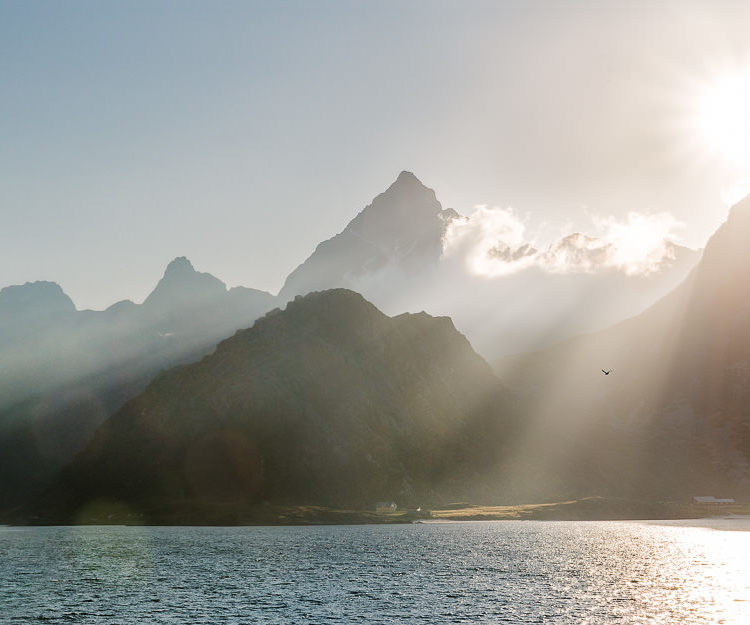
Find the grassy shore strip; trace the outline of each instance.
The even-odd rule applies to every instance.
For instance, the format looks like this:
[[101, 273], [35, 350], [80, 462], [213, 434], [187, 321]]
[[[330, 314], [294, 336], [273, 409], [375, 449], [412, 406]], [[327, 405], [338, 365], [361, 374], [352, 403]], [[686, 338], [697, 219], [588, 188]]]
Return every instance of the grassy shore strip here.
[[0, 521], [14, 525], [96, 525], [105, 524], [182, 526], [195, 525], [241, 526], [249, 525], [318, 525], [355, 524], [390, 524], [438, 521], [541, 520], [671, 520], [750, 515], [750, 505], [717, 506], [701, 506], [679, 503], [652, 502], [615, 498], [590, 497], [581, 499], [549, 503], [504, 506], [463, 503], [443, 504], [430, 510], [402, 509], [391, 512], [376, 512], [372, 510], [347, 509], [310, 505], [298, 505], [251, 504], [232, 502], [181, 502], [145, 501], [136, 506], [110, 500], [97, 500], [81, 508], [73, 517], [61, 518], [55, 515], [27, 517], [21, 516], [4, 518]]
[[512, 506], [468, 506], [460, 508], [438, 509], [432, 511], [431, 518], [437, 520], [465, 521], [470, 520], [632, 520], [689, 519], [710, 517], [730, 514], [741, 515], [750, 513], [750, 507], [741, 505], [716, 507], [668, 502], [650, 502], [615, 498], [590, 497], [582, 499], [551, 503], [518, 505]]

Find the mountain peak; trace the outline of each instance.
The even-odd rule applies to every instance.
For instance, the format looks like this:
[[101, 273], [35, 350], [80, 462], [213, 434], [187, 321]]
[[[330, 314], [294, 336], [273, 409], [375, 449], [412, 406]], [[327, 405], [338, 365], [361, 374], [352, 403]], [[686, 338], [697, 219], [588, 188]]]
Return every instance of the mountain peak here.
[[595, 238], [584, 234], [580, 232], [574, 232], [574, 233], [567, 235], [561, 239], [560, 244], [579, 246], [589, 244], [597, 242]]
[[171, 309], [175, 307], [195, 306], [223, 296], [226, 292], [226, 285], [220, 280], [208, 273], [197, 272], [186, 257], [177, 257], [169, 263], [162, 278], [154, 290], [143, 303], [148, 307], [156, 306], [158, 308]]
[[181, 493], [178, 514], [190, 522], [209, 520], [199, 506], [222, 507], [233, 501], [243, 509], [257, 502], [295, 502], [360, 508], [393, 493], [410, 503], [438, 495], [443, 500], [452, 499], [488, 467], [494, 466], [498, 445], [509, 424], [510, 402], [486, 362], [474, 352], [467, 340], [447, 320], [422, 314], [388, 317], [355, 292], [339, 289], [302, 296], [224, 341], [204, 360], [166, 372], [107, 421], [86, 451], [79, 455], [54, 490], [55, 496], [43, 500], [44, 514], [67, 516], [84, 502], [115, 493], [131, 507], [151, 515], [150, 500], [171, 515], [178, 510], [169, 503], [175, 491]]
[[453, 211], [444, 211], [433, 190], [427, 187], [411, 172], [403, 170], [388, 189], [374, 198], [370, 204], [360, 211], [341, 233], [320, 244], [309, 258], [289, 275], [279, 295], [283, 301], [295, 295], [340, 286], [361, 289], [360, 278], [373, 275], [384, 270], [414, 270], [434, 267], [442, 254], [443, 240], [447, 225], [457, 214]]
[[423, 184], [416, 176], [413, 172], [403, 170], [394, 181], [382, 196], [394, 191], [399, 192], [422, 194], [426, 191], [431, 193], [434, 198], [434, 192]]
[[75, 312], [75, 306], [70, 298], [56, 282], [38, 281], [36, 282], [28, 282], [22, 285], [9, 286], [0, 290], [0, 314], [7, 314], [11, 316], [26, 315], [31, 315], [35, 317], [50, 316]]
[[401, 171], [396, 180], [396, 183], [402, 183], [400, 184], [409, 183], [415, 183], [422, 184], [420, 180], [416, 177], [414, 173], [406, 170]]
[[183, 275], [191, 273], [196, 273], [192, 263], [184, 256], [174, 258], [167, 266], [165, 272], [165, 277], [168, 275]]

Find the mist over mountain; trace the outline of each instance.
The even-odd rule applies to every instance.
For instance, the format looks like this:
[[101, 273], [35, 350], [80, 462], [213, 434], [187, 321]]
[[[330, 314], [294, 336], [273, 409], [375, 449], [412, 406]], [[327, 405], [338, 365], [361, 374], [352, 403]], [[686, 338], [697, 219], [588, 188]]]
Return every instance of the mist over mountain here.
[[422, 279], [423, 273], [433, 268], [442, 254], [442, 242], [448, 223], [459, 215], [451, 209], [443, 209], [432, 190], [424, 186], [412, 172], [402, 171], [396, 180], [386, 191], [379, 195], [351, 221], [341, 233], [319, 244], [311, 256], [288, 276], [279, 294], [280, 300], [285, 301], [296, 295], [327, 288], [352, 286], [364, 278], [377, 274], [400, 275], [404, 279]]
[[290, 274], [279, 294], [280, 301], [315, 290], [342, 287], [360, 292], [388, 314], [424, 310], [451, 317], [481, 354], [492, 359], [504, 354], [536, 349], [575, 334], [596, 330], [638, 313], [679, 284], [698, 259], [699, 253], [666, 240], [640, 241], [632, 251], [633, 241], [607, 241], [575, 232], [540, 250], [523, 240], [522, 225], [506, 212], [482, 208], [468, 218], [440, 205], [433, 190], [426, 187], [411, 172], [402, 172], [394, 183], [367, 206], [336, 236], [320, 244], [309, 258]]
[[[563, 338], [614, 324], [647, 308], [684, 279], [700, 255], [658, 236], [649, 240], [570, 234], [547, 246], [535, 246], [525, 239], [522, 223], [511, 212], [480, 208], [468, 218], [441, 206], [432, 190], [404, 171], [392, 185], [290, 274], [279, 296], [243, 287], [229, 289], [213, 275], [197, 272], [185, 257], [173, 260], [143, 305], [123, 300], [102, 311], [78, 311], [59, 285], [41, 281], [0, 290], [0, 508], [8, 508], [39, 493], [104, 424], [98, 445], [115, 431], [133, 444], [146, 430], [124, 425], [134, 421], [129, 409], [106, 421], [162, 371], [158, 384], [180, 379], [181, 389], [167, 385], [158, 402], [181, 401], [180, 415], [197, 409], [235, 427], [217, 388], [225, 390], [234, 414], [244, 415], [238, 436], [256, 442], [239, 453], [248, 462], [262, 451], [265, 464], [253, 474], [264, 478], [255, 500], [363, 503], [370, 497], [428, 498], [462, 491], [432, 460], [444, 452], [449, 466], [487, 496], [516, 498], [636, 491], [644, 481], [655, 495], [723, 484], [728, 473], [742, 474], [748, 458], [740, 398], [729, 419], [707, 431], [701, 418], [708, 399], [691, 396], [701, 388], [699, 363], [715, 358], [716, 346], [697, 337], [712, 337], [707, 318], [720, 329], [742, 331], [740, 311], [727, 318], [712, 318], [711, 305], [744, 292], [732, 286], [743, 270], [736, 233], [744, 229], [737, 207], [688, 281], [645, 313], [608, 331], [567, 342], [535, 355], [506, 359], [498, 366], [509, 389], [525, 394], [523, 435], [494, 468], [496, 446], [484, 444], [481, 432], [492, 432], [492, 440], [511, 440], [517, 420], [509, 424], [504, 409], [513, 402], [497, 390], [498, 412], [482, 406], [452, 448], [424, 414], [439, 416], [442, 404], [456, 408], [444, 421], [476, 413], [465, 392], [476, 376], [478, 402], [498, 380], [487, 378], [466, 339], [481, 354], [493, 357], [547, 346]], [[148, 447], [156, 458], [173, 453], [162, 484], [150, 492], [146, 473], [162, 470], [142, 455], [132, 480], [88, 447], [85, 463], [103, 479], [87, 483], [78, 472], [64, 492], [95, 494], [114, 488], [118, 497], [156, 499], [172, 494], [191, 505], [215, 487], [229, 498], [239, 497], [237, 477], [215, 459], [236, 445], [195, 417], [202, 436], [197, 456], [205, 460], [209, 477], [177, 478], [189, 441], [178, 418], [171, 412], [159, 421], [170, 425]], [[216, 379], [218, 369], [192, 379], [176, 366], [199, 360], [238, 329], [252, 326], [264, 359], [251, 350], [234, 361], [239, 376], [231, 389]], [[470, 355], [445, 364], [455, 377], [437, 384], [431, 374], [417, 374], [429, 359], [442, 360], [434, 345], [448, 345], [446, 320], [427, 322], [423, 311], [452, 318]], [[330, 325], [378, 327], [369, 348], [345, 346], [352, 336], [317, 335]], [[345, 291], [291, 301], [286, 310], [253, 322], [279, 302], [331, 286], [360, 291], [375, 306]], [[669, 461], [704, 480], [646, 480], [646, 471], [665, 472]], [[742, 399], [743, 357], [726, 363]], [[710, 386], [718, 407], [731, 395], [726, 379]], [[368, 444], [379, 450], [375, 464], [357, 464]], [[716, 250], [723, 236], [739, 249], [726, 259]], [[134, 467], [136, 460], [114, 445], [111, 455]], [[398, 335], [413, 354], [398, 352], [388, 338]], [[289, 459], [304, 458], [317, 477], [305, 482], [308, 472]], [[351, 431], [340, 406], [350, 410], [359, 433]], [[600, 368], [618, 370], [602, 388]], [[299, 430], [317, 447], [314, 458], [306, 450]], [[364, 487], [359, 491], [341, 476], [351, 472]], [[727, 306], [743, 312], [745, 300], [727, 299]], [[444, 324], [436, 335], [412, 329]], [[369, 373], [350, 380], [344, 362], [355, 371]], [[267, 379], [259, 362], [275, 363]], [[294, 423], [278, 429], [258, 423], [284, 422]], [[683, 450], [689, 448], [693, 464], [683, 462]], [[256, 391], [252, 396], [239, 393], [244, 384]], [[405, 393], [415, 393], [420, 402], [405, 401]], [[724, 333], [715, 339], [738, 346]], [[678, 360], [661, 362], [664, 350]], [[235, 373], [222, 364], [227, 381]], [[357, 449], [359, 460], [343, 456]], [[341, 447], [326, 447], [341, 436]], [[631, 479], [619, 478], [639, 466]], [[630, 381], [621, 371], [638, 372]]]
[[[746, 497], [750, 492], [750, 283], [746, 277], [750, 260], [750, 197], [732, 208], [729, 217], [709, 241], [700, 262], [683, 284], [643, 313], [600, 333], [573, 338], [544, 351], [501, 359], [496, 369], [511, 388], [526, 392], [527, 412], [535, 421], [524, 448], [536, 454], [538, 483], [566, 489], [646, 495], [656, 497], [713, 493]], [[606, 377], [600, 369], [614, 370]]]
[[99, 429], [94, 439], [51, 492], [46, 514], [74, 520], [76, 512], [98, 498], [116, 500], [156, 521], [170, 516], [175, 508], [191, 511], [204, 521], [205, 505], [263, 502], [371, 507], [375, 501], [392, 499], [417, 504], [479, 490], [482, 476], [493, 469], [503, 452], [516, 417], [512, 400], [484, 361], [447, 318], [435, 318], [423, 313], [387, 317], [357, 293], [340, 289], [294, 298], [283, 311], [276, 310], [219, 344], [215, 352], [196, 363], [172, 369], [156, 378], [141, 395], [131, 400]]
[[216, 343], [239, 328], [251, 326], [254, 320], [274, 305], [274, 296], [254, 289], [229, 289], [212, 275], [196, 272], [186, 258], [177, 258], [169, 264], [162, 279], [141, 306], [129, 301], [118, 302], [104, 311], [79, 311], [57, 283], [41, 282], [9, 287], [0, 291], [0, 473], [0, 507], [9, 506], [33, 493], [87, 442], [97, 426], [129, 398], [141, 391], [149, 380], [161, 370], [196, 359], [213, 349]]

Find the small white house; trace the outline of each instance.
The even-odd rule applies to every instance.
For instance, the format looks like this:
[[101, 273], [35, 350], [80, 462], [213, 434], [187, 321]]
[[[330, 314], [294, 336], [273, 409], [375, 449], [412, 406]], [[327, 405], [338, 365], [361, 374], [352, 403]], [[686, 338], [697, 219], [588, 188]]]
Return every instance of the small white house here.
[[693, 504], [704, 505], [714, 505], [718, 506], [725, 505], [731, 505], [736, 503], [733, 498], [717, 498], [713, 496], [695, 496], [691, 499]]

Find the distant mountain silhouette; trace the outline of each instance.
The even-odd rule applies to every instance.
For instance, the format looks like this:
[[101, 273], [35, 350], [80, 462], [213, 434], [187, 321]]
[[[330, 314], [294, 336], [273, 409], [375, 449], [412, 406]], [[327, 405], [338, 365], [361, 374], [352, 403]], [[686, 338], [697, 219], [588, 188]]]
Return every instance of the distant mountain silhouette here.
[[0, 409], [0, 510], [14, 505], [43, 486], [56, 470], [86, 444], [96, 427], [128, 398], [140, 392], [149, 380], [161, 370], [196, 359], [212, 350], [218, 341], [247, 326], [276, 303], [273, 295], [251, 289], [229, 289], [212, 275], [196, 272], [186, 258], [178, 258], [170, 263], [158, 285], [141, 306], [128, 301], [119, 302], [104, 311], [79, 311], [56, 283], [40, 282], [8, 287], [0, 291]]
[[69, 521], [91, 501], [106, 498], [143, 512], [153, 523], [172, 518], [175, 508], [186, 512], [188, 519], [211, 522], [210, 505], [263, 502], [371, 507], [375, 501], [397, 498], [401, 503], [418, 503], [469, 491], [476, 475], [493, 467], [507, 442], [503, 439], [513, 420], [512, 403], [487, 365], [447, 318], [435, 318], [423, 313], [387, 317], [356, 293], [340, 289], [299, 296], [282, 311], [272, 311], [249, 328], [220, 343], [215, 352], [196, 363], [171, 370], [156, 378], [141, 395], [131, 400], [101, 427], [89, 447], [67, 470], [46, 501], [45, 518]]
[[451, 209], [443, 209], [432, 190], [424, 186], [412, 172], [403, 171], [389, 188], [378, 196], [351, 221], [341, 233], [319, 244], [311, 256], [288, 276], [278, 298], [283, 302], [296, 295], [318, 290], [339, 287], [357, 286], [359, 277], [391, 271], [420, 274], [437, 263], [442, 253], [442, 241], [447, 224], [458, 215]]
[[[536, 450], [546, 468], [537, 467], [538, 484], [555, 484], [572, 490], [687, 497], [705, 492], [750, 496], [750, 282], [747, 276], [750, 262], [750, 201], [749, 197], [732, 209], [728, 218], [710, 240], [699, 264], [683, 284], [643, 313], [602, 332], [573, 338], [541, 352], [505, 358], [496, 367], [509, 386], [526, 391], [529, 413], [534, 416], [536, 437], [528, 442], [529, 449]], [[599, 373], [602, 365], [617, 372], [606, 378]]]
[[[483, 356], [492, 359], [504, 354], [538, 349], [575, 334], [601, 329], [644, 310], [682, 281], [701, 255], [696, 251], [666, 242], [663, 257], [650, 273], [637, 274], [612, 268], [610, 261], [614, 251], [612, 245], [576, 232], [539, 251], [527, 243], [515, 248], [500, 240], [485, 253], [488, 259], [515, 267], [495, 276], [473, 275], [459, 260], [444, 258], [445, 237], [452, 224], [466, 220], [451, 209], [443, 209], [433, 190], [426, 187], [411, 172], [402, 172], [394, 183], [367, 206], [336, 236], [319, 244], [310, 257], [289, 275], [278, 296], [281, 303], [298, 294], [341, 286], [361, 293], [387, 314], [423, 310], [450, 317]], [[586, 300], [585, 310], [581, 310], [580, 300]]]
[[0, 291], [0, 340], [7, 340], [11, 338], [14, 331], [18, 332], [25, 328], [34, 328], [47, 321], [71, 317], [75, 312], [75, 307], [72, 301], [56, 283], [42, 281], [7, 287]]
[[187, 258], [179, 257], [169, 263], [163, 276], [156, 287], [143, 303], [144, 308], [148, 309], [151, 313], [174, 315], [175, 311], [183, 310], [187, 308], [202, 307], [213, 304], [216, 300], [225, 297], [227, 289], [225, 284], [210, 274], [197, 272]]

